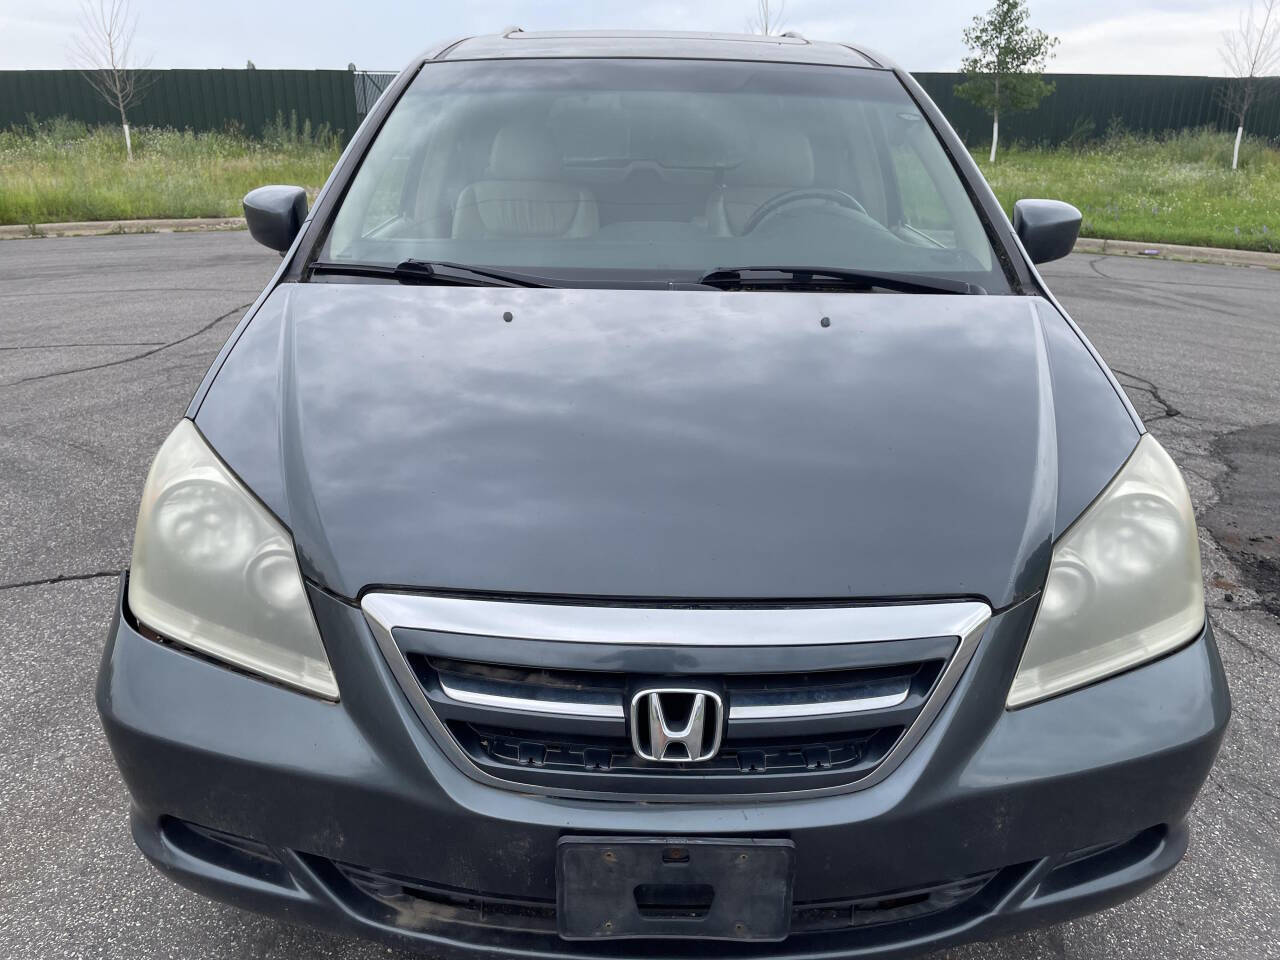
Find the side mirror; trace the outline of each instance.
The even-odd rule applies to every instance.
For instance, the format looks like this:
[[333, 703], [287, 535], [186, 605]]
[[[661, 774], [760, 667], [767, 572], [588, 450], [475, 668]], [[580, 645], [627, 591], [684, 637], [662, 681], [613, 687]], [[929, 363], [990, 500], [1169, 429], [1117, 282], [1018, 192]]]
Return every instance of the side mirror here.
[[256, 241], [282, 254], [290, 248], [306, 218], [308, 208], [305, 189], [294, 186], [271, 185], [254, 189], [243, 198], [243, 208], [249, 232]]
[[1078, 238], [1082, 220], [1082, 213], [1072, 205], [1060, 201], [1036, 199], [1024, 199], [1015, 203], [1013, 221], [1014, 229], [1033, 263], [1040, 264], [1060, 259], [1071, 253]]

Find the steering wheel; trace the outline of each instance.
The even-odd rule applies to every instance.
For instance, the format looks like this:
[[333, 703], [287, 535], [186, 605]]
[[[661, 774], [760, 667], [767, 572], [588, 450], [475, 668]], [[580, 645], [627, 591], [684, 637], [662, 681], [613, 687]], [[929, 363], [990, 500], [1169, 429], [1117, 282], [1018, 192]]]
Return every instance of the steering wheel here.
[[757, 209], [746, 222], [741, 232], [742, 235], [749, 234], [765, 220], [783, 207], [794, 203], [812, 199], [822, 199], [834, 201], [840, 206], [869, 216], [864, 206], [854, 197], [845, 191], [833, 188], [815, 187], [791, 189], [768, 200]]

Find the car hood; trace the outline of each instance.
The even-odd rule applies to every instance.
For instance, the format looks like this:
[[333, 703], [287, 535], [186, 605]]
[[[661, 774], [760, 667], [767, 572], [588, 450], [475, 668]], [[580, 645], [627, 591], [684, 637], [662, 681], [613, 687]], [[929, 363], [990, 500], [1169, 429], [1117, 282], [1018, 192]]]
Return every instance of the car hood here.
[[[999, 607], [1036, 590], [1043, 581], [1054, 534], [1104, 485], [1136, 443], [1137, 431], [1101, 369], [1058, 313], [1037, 298], [796, 293], [426, 287], [352, 283], [309, 283], [278, 286], [243, 330], [199, 404], [197, 424], [223, 458], [292, 530], [306, 576], [349, 599], [372, 586], [540, 595], [764, 600], [978, 596]], [[1062, 438], [1082, 431], [1078, 464], [1063, 472]], [[1070, 509], [1062, 510], [1062, 488], [1072, 491]]]

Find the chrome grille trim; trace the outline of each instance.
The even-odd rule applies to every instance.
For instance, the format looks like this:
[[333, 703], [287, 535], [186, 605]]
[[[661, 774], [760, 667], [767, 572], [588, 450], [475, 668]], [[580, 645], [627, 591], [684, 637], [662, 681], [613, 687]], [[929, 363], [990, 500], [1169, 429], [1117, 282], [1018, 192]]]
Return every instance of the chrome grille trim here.
[[[909, 727], [873, 772], [850, 784], [768, 793], [624, 793], [537, 785], [498, 778], [475, 766], [434, 711], [414, 671], [392, 635], [396, 628], [439, 631], [442, 624], [424, 615], [443, 609], [437, 601], [450, 600], [449, 608], [457, 610], [456, 603], [478, 603], [490, 611], [494, 604], [533, 608], [525, 624], [540, 623], [545, 627], [523, 638], [566, 641], [553, 626], [558, 610], [622, 610], [641, 614], [652, 623], [672, 613], [687, 626], [692, 622], [679, 615], [692, 612], [725, 613], [728, 609], [707, 607], [598, 607], [469, 600], [403, 593], [367, 593], [360, 604], [372, 634], [397, 682], [416, 713], [441, 748], [460, 770], [481, 784], [503, 789], [550, 796], [663, 803], [695, 803], [800, 799], [849, 793], [871, 788], [889, 776], [912, 751], [944, 707], [973, 656], [993, 613], [987, 604], [974, 601], [867, 606], [732, 608], [737, 614], [786, 613], [820, 610], [843, 617], [850, 632], [828, 644], [868, 643], [933, 637], [955, 637], [959, 640], [929, 698]], [[675, 649], [696, 649], [705, 635], [686, 636], [667, 628], [658, 639], [631, 639], [631, 643], [655, 643]], [[793, 630], [789, 641], [780, 641], [779, 646], [815, 645], [821, 641]], [[617, 644], [629, 642], [616, 636], [596, 643]], [[878, 636], [867, 632], [872, 624], [884, 629]], [[477, 619], [460, 621], [478, 627]]]
[[442, 674], [439, 680], [440, 690], [451, 699], [457, 702], [522, 712], [553, 715], [597, 717], [624, 720], [621, 698], [611, 698], [607, 696], [589, 698], [583, 694], [562, 699], [535, 699], [502, 690], [511, 688], [500, 683]]
[[[623, 698], [620, 694], [537, 686], [532, 684], [512, 683], [438, 670], [437, 681], [441, 692], [454, 702], [517, 712], [570, 717], [587, 717], [624, 720]], [[736, 692], [728, 713], [729, 722], [751, 720], [778, 720], [805, 717], [840, 716], [895, 707], [904, 703], [910, 695], [911, 677], [905, 676], [861, 685], [865, 692], [860, 695], [821, 700], [804, 699], [804, 691], [756, 691], [746, 694]]]
[[[456, 686], [441, 678], [440, 687], [445, 695], [456, 702], [522, 712], [566, 716], [587, 716], [622, 720], [625, 714], [620, 703], [589, 702], [573, 699], [541, 700]], [[729, 721], [843, 715], [895, 707], [905, 702], [909, 695], [909, 683], [904, 681], [899, 693], [845, 700], [803, 704], [752, 704], [731, 706], [728, 715]]]
[[899, 688], [896, 692], [838, 700], [811, 702], [784, 702], [731, 703], [728, 715], [730, 723], [736, 720], [784, 719], [804, 717], [839, 716], [895, 707], [905, 703], [910, 694], [910, 678], [903, 678], [894, 684]]
[[990, 617], [991, 610], [985, 603], [970, 601], [882, 606], [674, 607], [600, 606], [481, 600], [405, 593], [371, 593], [361, 601], [366, 615], [395, 627], [498, 638], [597, 644], [641, 644], [663, 646], [809, 646], [875, 642], [939, 636], [961, 636]]

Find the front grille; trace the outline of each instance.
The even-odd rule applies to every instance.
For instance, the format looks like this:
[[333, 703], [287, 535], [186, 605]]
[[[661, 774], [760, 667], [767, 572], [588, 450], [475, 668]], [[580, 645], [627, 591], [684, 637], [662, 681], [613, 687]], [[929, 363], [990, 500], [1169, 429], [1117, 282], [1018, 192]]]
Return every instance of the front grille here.
[[[428, 730], [464, 770], [491, 782], [552, 792], [663, 798], [756, 795], [857, 788], [885, 776], [920, 737], [959, 678], [991, 613], [987, 605], [967, 602], [889, 607], [823, 606], [739, 608], [585, 606], [382, 594], [365, 597], [364, 611], [392, 670]], [[646, 689], [706, 690], [715, 716], [715, 745], [703, 750], [656, 753], [651, 749], [655, 721], [637, 708]]]
[[856, 779], [878, 766], [920, 709], [941, 672], [943, 660], [856, 670], [836, 670], [810, 674], [746, 674], [723, 678], [729, 719], [721, 749], [711, 760], [674, 764], [645, 761], [634, 752], [624, 708], [637, 679], [621, 672], [517, 668], [411, 654], [407, 658], [426, 697], [461, 748], [475, 764], [507, 779], [522, 781], [531, 774], [598, 778], [601, 784], [695, 778], [709, 788], [721, 780], [769, 782], [786, 777], [794, 788], [810, 777]]
[[[900, 735], [902, 727], [880, 728], [863, 737], [784, 738], [774, 741], [745, 738], [741, 742], [729, 740], [714, 758], [687, 767], [702, 777], [747, 774], [778, 776], [827, 771], [858, 773], [873, 769]], [[586, 770], [593, 773], [668, 774], [670, 769], [638, 758], [626, 738], [560, 738], [509, 729], [497, 729], [471, 724], [450, 724], [450, 728], [468, 754], [478, 761], [513, 767], [533, 767], [570, 772]]]
[[792, 933], [837, 931], [922, 918], [958, 907], [978, 894], [996, 874], [991, 872], [913, 889], [887, 893], [850, 900], [797, 904], [792, 908]]
[[[335, 862], [338, 873], [361, 896], [384, 908], [390, 908], [403, 924], [428, 926], [432, 920], [446, 920], [512, 931], [554, 934], [557, 929], [557, 913], [554, 901], [523, 899], [444, 887], [386, 872]], [[924, 918], [955, 910], [978, 895], [996, 875], [994, 871], [906, 890], [895, 891], [852, 899], [793, 903], [791, 914], [791, 935], [832, 933]]]
[[344, 863], [334, 862], [339, 875], [364, 897], [390, 909], [412, 925], [414, 920], [424, 925], [431, 919], [445, 920], [521, 932], [555, 933], [557, 926], [555, 902], [499, 896], [441, 886], [414, 879]]

